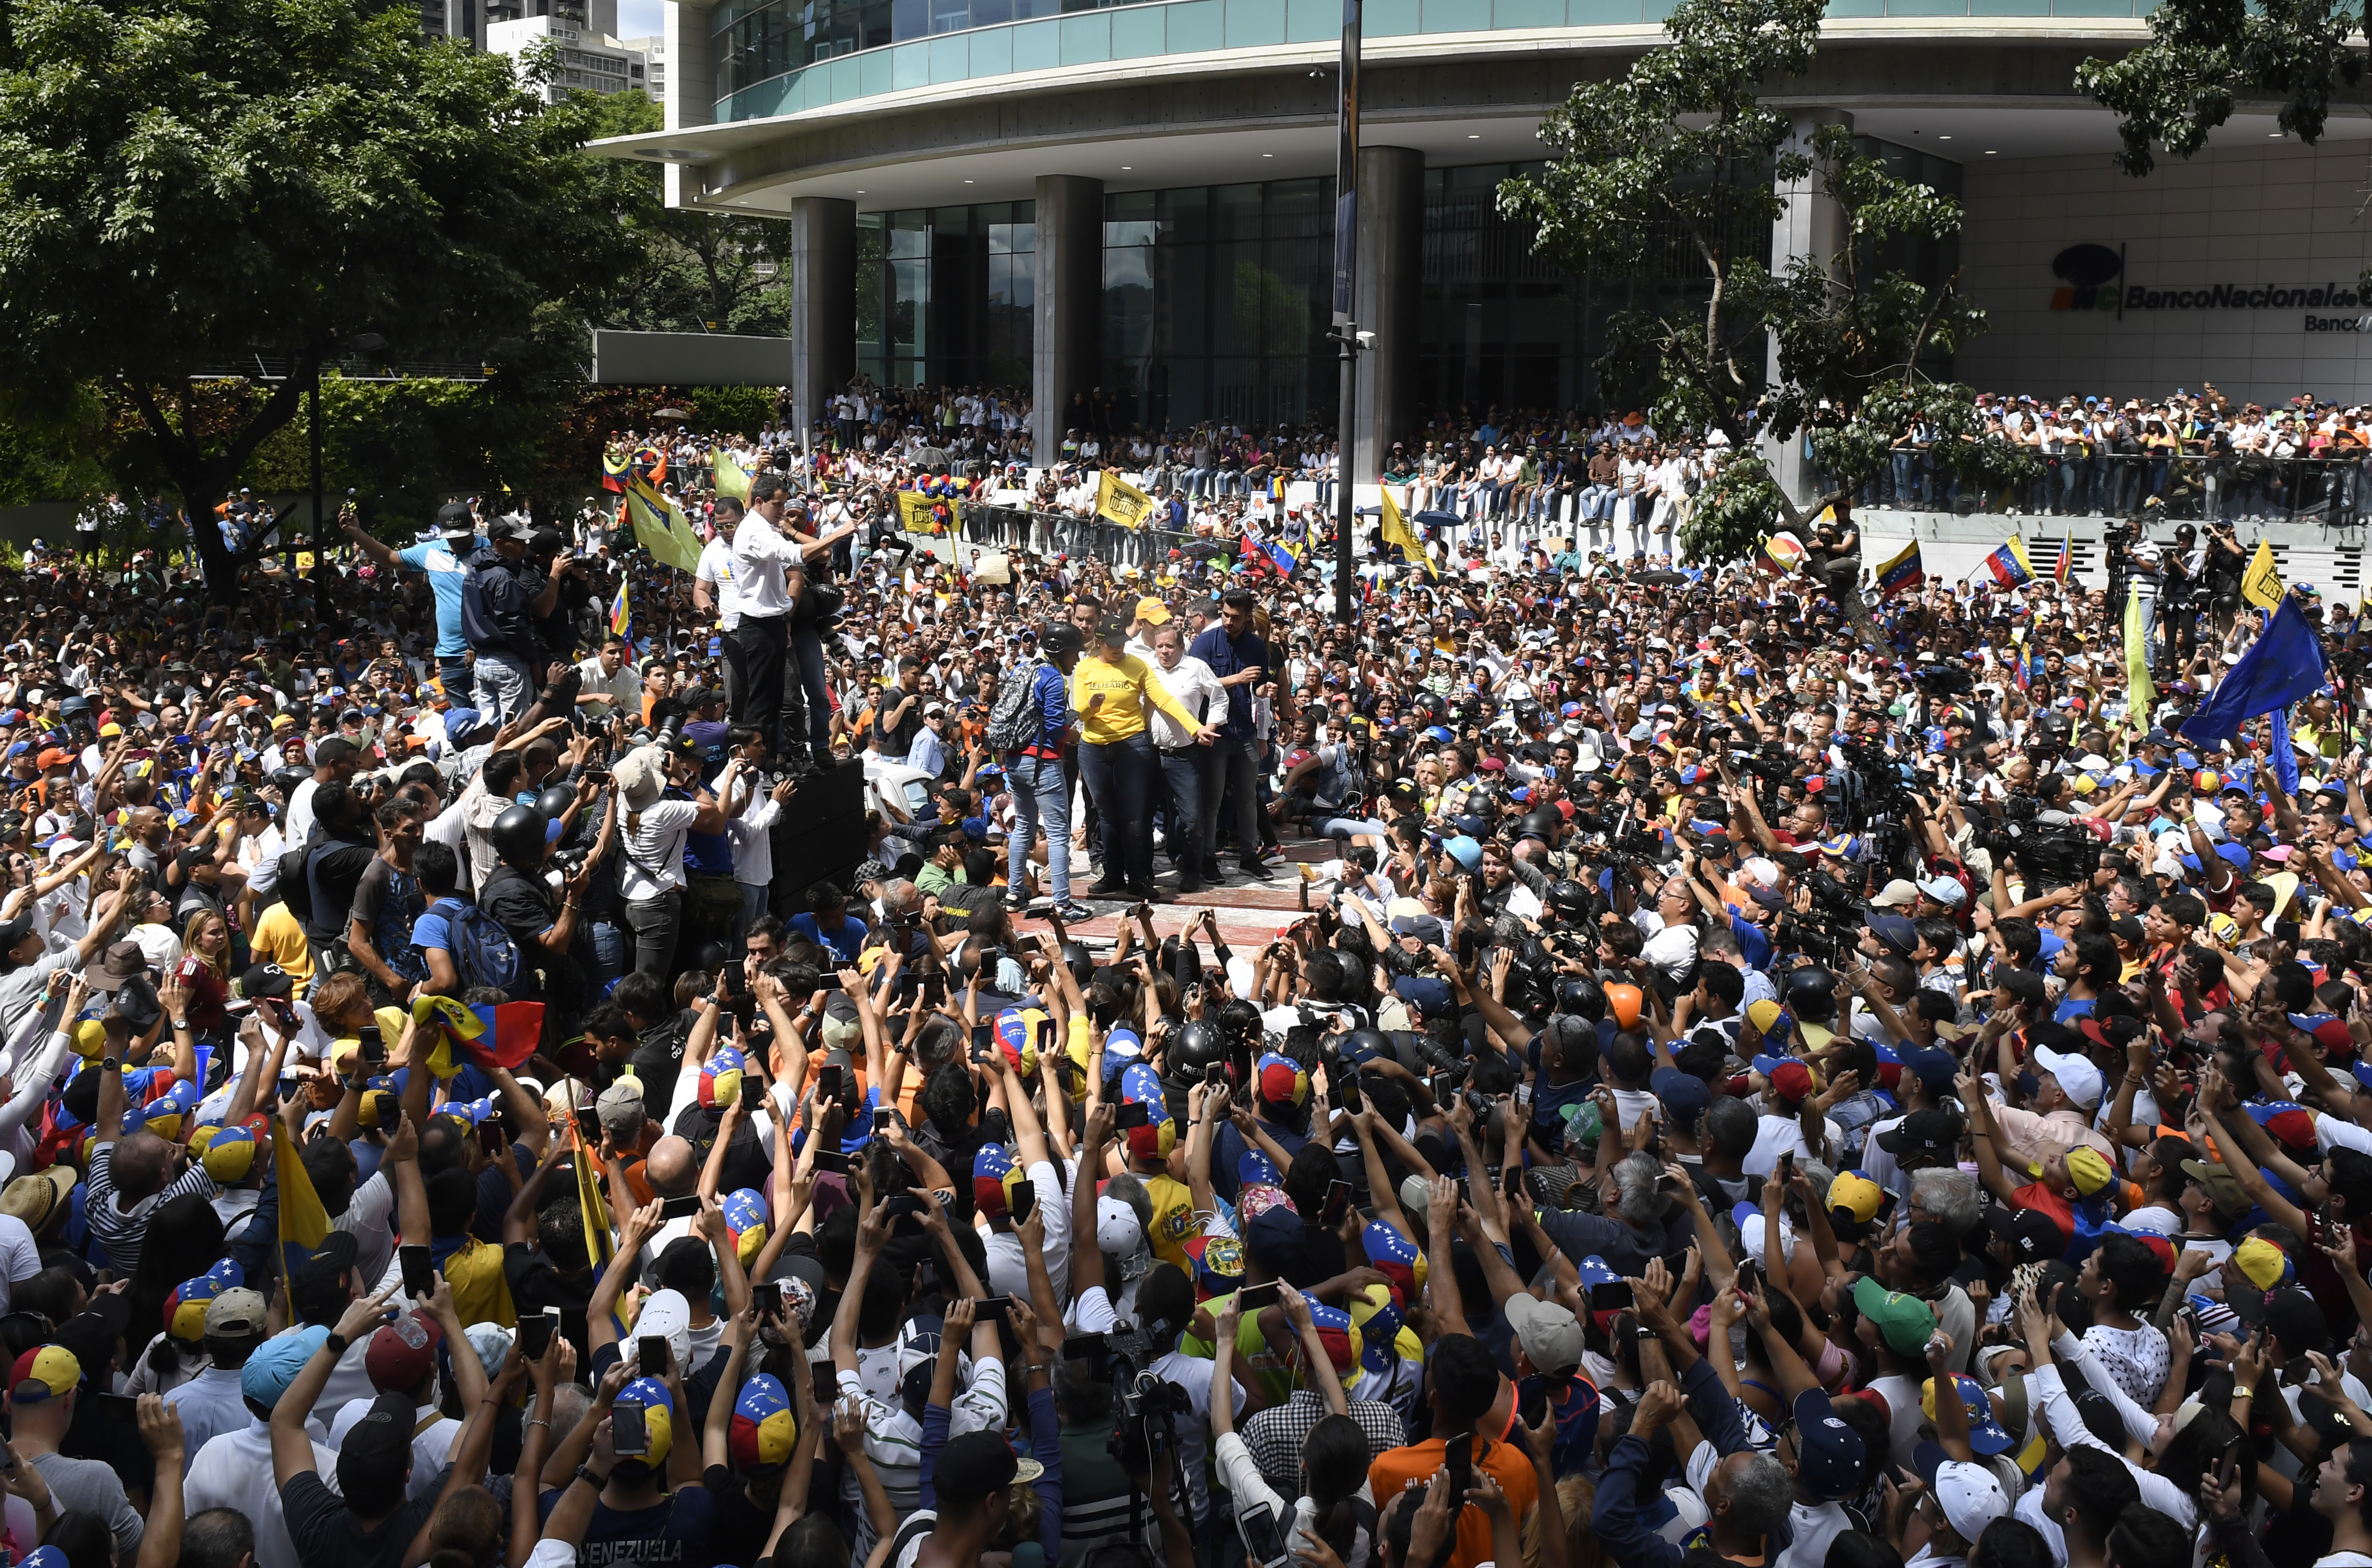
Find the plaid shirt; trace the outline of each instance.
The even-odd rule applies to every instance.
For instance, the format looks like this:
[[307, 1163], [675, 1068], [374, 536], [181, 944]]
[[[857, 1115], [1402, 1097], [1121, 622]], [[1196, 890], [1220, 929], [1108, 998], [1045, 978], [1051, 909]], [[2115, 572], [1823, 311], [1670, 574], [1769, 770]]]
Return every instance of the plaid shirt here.
[[[1244, 1422], [1240, 1434], [1264, 1478], [1286, 1492], [1299, 1488], [1303, 1453], [1318, 1423], [1330, 1413], [1323, 1398], [1312, 1389], [1295, 1388], [1285, 1404], [1260, 1411]], [[1366, 1436], [1372, 1460], [1389, 1449], [1405, 1446], [1408, 1441], [1402, 1421], [1391, 1405], [1373, 1400], [1349, 1399], [1348, 1412]]]

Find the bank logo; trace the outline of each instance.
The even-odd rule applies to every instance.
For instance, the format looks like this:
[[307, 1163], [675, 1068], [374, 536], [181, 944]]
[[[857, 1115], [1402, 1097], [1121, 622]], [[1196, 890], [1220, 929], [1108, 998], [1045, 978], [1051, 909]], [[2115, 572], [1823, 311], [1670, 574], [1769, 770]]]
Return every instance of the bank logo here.
[[2064, 248], [2052, 261], [2052, 271], [2063, 283], [2053, 292], [2050, 308], [2053, 310], [2114, 310], [2118, 303], [2117, 281], [2123, 272], [2124, 261], [2120, 252], [2098, 244], [2081, 243]]

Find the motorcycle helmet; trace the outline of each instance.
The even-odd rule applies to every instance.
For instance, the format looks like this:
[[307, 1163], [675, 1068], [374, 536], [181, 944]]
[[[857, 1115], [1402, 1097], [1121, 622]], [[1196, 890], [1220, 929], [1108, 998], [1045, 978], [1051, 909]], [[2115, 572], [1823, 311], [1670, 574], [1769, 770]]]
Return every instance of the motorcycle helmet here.
[[534, 807], [514, 805], [506, 808], [494, 820], [488, 836], [496, 855], [505, 863], [522, 868], [533, 868], [541, 864], [550, 838], [551, 819]]
[[546, 785], [536, 797], [534, 807], [551, 819], [559, 819], [575, 801], [575, 792], [566, 784], [555, 783]]
[[1064, 944], [1061, 948], [1061, 960], [1070, 971], [1076, 984], [1084, 990], [1091, 981], [1095, 967], [1093, 960], [1083, 945], [1072, 940]]
[[[1542, 806], [1530, 810], [1523, 819], [1523, 831], [1525, 835], [1540, 839], [1544, 843], [1553, 844], [1564, 821], [1562, 814], [1552, 807]], [[1584, 906], [1578, 885], [1566, 881], [1552, 885], [1551, 903], [1556, 905], [1554, 895], [1558, 887], [1570, 888], [1575, 895], [1574, 907], [1563, 912], [1578, 913]]]
[[1208, 1067], [1224, 1063], [1227, 1055], [1227, 1040], [1215, 1025], [1202, 1019], [1191, 1019], [1180, 1027], [1170, 1038], [1168, 1050], [1168, 1074], [1173, 1081], [1191, 1084], [1201, 1080]]
[[1556, 1001], [1558, 1013], [1576, 1016], [1594, 1024], [1606, 1016], [1606, 995], [1599, 981], [1587, 976], [1572, 976], [1562, 981], [1557, 987]]
[[1837, 976], [1824, 965], [1811, 964], [1793, 970], [1786, 977], [1785, 1004], [1798, 1020], [1825, 1024], [1836, 1016], [1836, 1002], [1833, 993], [1837, 983]]

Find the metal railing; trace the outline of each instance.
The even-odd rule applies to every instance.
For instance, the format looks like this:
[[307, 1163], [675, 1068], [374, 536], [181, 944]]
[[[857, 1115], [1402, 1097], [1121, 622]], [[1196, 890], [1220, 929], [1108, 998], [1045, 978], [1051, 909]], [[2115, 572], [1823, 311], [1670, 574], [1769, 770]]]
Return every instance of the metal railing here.
[[1101, 518], [1081, 518], [1069, 514], [968, 501], [959, 506], [959, 535], [966, 542], [990, 549], [1025, 551], [1035, 554], [1087, 556], [1111, 564], [1148, 568], [1168, 560], [1172, 550], [1188, 559], [1232, 559], [1238, 550], [1234, 539], [1205, 539], [1160, 528], [1124, 528]]
[[2078, 517], [2128, 517], [2145, 511], [2168, 520], [2275, 521], [2351, 527], [2362, 524], [2372, 506], [2372, 457], [2266, 458], [2227, 455], [2045, 457], [2037, 476], [2025, 483], [1995, 487], [1968, 486], [1936, 471], [1924, 452], [1897, 453], [1889, 472], [1865, 487], [1856, 503], [1861, 508], [1970, 514], [1989, 513]]

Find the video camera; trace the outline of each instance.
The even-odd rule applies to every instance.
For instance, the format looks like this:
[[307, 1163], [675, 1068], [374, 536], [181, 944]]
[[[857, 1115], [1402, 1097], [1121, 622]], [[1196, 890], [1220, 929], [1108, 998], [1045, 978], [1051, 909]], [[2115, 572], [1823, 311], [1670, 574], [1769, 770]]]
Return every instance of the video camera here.
[[1065, 1344], [1065, 1355], [1076, 1354], [1072, 1343], [1089, 1342], [1085, 1353], [1096, 1365], [1097, 1380], [1115, 1389], [1115, 1423], [1106, 1451], [1128, 1474], [1157, 1476], [1157, 1460], [1176, 1448], [1175, 1421], [1179, 1415], [1191, 1413], [1192, 1406], [1184, 1391], [1150, 1370], [1156, 1355], [1145, 1329], [1125, 1319], [1099, 1336], [1076, 1336]]

